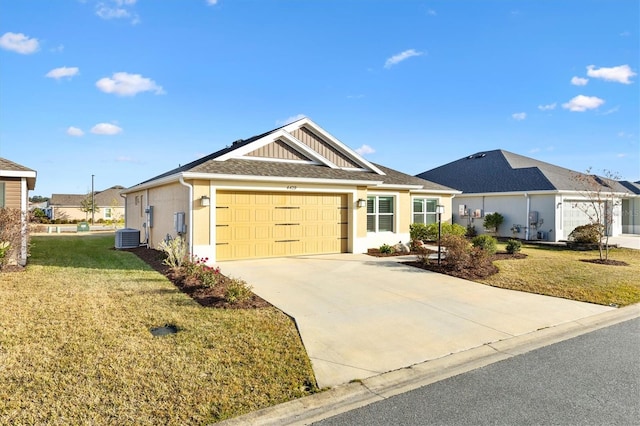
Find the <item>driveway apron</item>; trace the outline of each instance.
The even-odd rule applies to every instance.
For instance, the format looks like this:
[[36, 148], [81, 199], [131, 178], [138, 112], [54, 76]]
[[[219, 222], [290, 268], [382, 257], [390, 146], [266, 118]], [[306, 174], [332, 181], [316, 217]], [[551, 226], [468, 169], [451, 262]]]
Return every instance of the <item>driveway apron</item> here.
[[546, 296], [495, 288], [401, 264], [414, 257], [378, 258], [360, 254], [327, 255], [220, 262], [224, 275], [243, 279], [253, 286], [254, 292], [295, 319], [320, 387], [329, 387], [380, 374], [508, 338], [583, 318], [613, 309], [608, 307]]

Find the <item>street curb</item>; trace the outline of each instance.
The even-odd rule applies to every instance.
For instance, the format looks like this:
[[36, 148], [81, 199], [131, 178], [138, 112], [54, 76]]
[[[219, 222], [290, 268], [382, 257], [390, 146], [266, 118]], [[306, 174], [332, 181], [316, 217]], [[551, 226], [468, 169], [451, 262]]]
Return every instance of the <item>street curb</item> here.
[[252, 424], [257, 425], [306, 425], [403, 393], [479, 368], [556, 343], [567, 340], [603, 328], [640, 317], [640, 304], [635, 304], [626, 307], [609, 311], [518, 336], [490, 343], [464, 351], [372, 377], [362, 380], [334, 387], [329, 390], [250, 413], [218, 423], [225, 426]]

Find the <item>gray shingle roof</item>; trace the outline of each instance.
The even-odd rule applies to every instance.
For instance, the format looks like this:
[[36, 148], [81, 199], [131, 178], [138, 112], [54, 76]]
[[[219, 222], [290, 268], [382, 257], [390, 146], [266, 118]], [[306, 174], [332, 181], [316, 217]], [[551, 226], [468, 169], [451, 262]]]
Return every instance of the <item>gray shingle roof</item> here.
[[35, 172], [33, 170], [21, 165], [4, 158], [0, 157], [0, 170], [15, 171]]
[[[110, 207], [113, 205], [123, 207], [124, 205], [124, 199], [119, 194], [125, 187], [117, 185], [102, 191], [96, 191], [94, 197], [96, 206], [103, 207]], [[49, 203], [50, 205], [59, 206], [80, 206], [83, 200], [85, 200], [90, 194], [52, 194]]]
[[[574, 171], [503, 150], [491, 150], [477, 153], [419, 174], [416, 176], [460, 190], [464, 193], [491, 193], [537, 191], [577, 191], [584, 190], [584, 185], [575, 177], [587, 175]], [[621, 192], [628, 192], [620, 186]]]
[[154, 177], [140, 184], [146, 184], [170, 176], [188, 172], [195, 173], [204, 173], [214, 175], [232, 175], [243, 176], [303, 178], [333, 180], [352, 180], [378, 182], [382, 181], [384, 185], [414, 185], [421, 186], [426, 190], [449, 191], [456, 192], [455, 190], [447, 186], [432, 182], [375, 164], [385, 175], [381, 175], [371, 171], [335, 169], [326, 166], [302, 163], [252, 160], [233, 158], [222, 161], [215, 160], [219, 157], [281, 129], [281, 127], [248, 139], [236, 141], [230, 146], [199, 159]]

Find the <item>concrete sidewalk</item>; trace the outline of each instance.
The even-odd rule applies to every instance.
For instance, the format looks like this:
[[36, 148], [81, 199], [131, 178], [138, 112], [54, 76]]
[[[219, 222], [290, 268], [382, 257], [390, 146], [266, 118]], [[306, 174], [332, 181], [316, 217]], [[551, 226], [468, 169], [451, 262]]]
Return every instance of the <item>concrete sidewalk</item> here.
[[610, 311], [615, 308], [490, 287], [400, 264], [415, 257], [377, 258], [359, 254], [341, 254], [226, 262], [220, 264], [223, 273], [246, 280], [254, 288], [254, 292], [295, 318], [320, 387], [329, 387], [371, 377], [456, 353]]

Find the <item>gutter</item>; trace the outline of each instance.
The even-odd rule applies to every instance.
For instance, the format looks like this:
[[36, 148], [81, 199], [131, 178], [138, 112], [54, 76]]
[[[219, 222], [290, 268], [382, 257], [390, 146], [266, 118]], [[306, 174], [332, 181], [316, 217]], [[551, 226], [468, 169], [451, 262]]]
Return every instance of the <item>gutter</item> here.
[[193, 252], [193, 185], [189, 184], [184, 181], [184, 175], [179, 175], [179, 183], [184, 186], [186, 186], [189, 190], [188, 213], [189, 217], [188, 232], [188, 245], [190, 252]]

